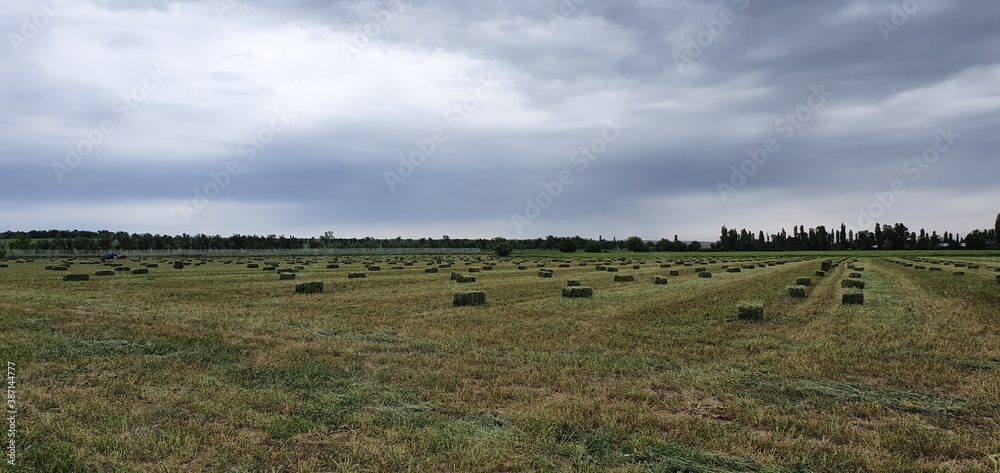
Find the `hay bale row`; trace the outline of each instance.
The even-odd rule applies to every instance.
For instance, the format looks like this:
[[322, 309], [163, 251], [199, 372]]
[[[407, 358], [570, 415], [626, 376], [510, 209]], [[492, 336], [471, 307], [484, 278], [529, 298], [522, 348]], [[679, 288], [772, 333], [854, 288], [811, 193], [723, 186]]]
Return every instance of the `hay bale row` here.
[[862, 273], [858, 272], [851, 272], [849, 276], [851, 278], [855, 279], [859, 279], [863, 277]]
[[580, 281], [576, 280], [570, 280], [568, 281], [567, 282], [567, 287], [580, 287], [582, 286]]
[[701, 272], [698, 273], [698, 274], [700, 278], [712, 278], [712, 273], [705, 271]]
[[729, 267], [731, 268], [726, 268], [726, 272], [729, 273], [739, 273], [743, 270], [741, 268], [737, 267]]
[[826, 276], [826, 271], [825, 271], [820, 270], [815, 272], [815, 276], [821, 278]]
[[668, 284], [668, 279], [664, 277], [660, 276], [655, 276], [653, 279], [653, 284], [658, 285], [664, 285]]
[[801, 277], [796, 279], [796, 285], [801, 286], [811, 286], [812, 284], [812, 278], [808, 277]]
[[634, 276], [630, 275], [615, 275], [614, 277], [614, 281], [617, 282], [634, 282]]
[[571, 298], [589, 298], [593, 296], [593, 292], [592, 288], [588, 287], [578, 286], [573, 286], [571, 287], [564, 287], [562, 290], [562, 297]]
[[463, 284], [468, 283], [472, 283], [476, 282], [476, 277], [470, 275], [456, 274], [454, 279], [456, 283]]
[[86, 274], [68, 274], [63, 277], [63, 281], [88, 281], [90, 278], [90, 276]]
[[478, 306], [486, 304], [486, 296], [484, 292], [460, 292], [454, 294], [453, 303], [454, 306]]
[[680, 275], [680, 271], [674, 270], [673, 270], [669, 272], [669, 276], [674, 277], [679, 277]]
[[554, 276], [553, 275], [552, 271], [549, 271], [543, 270], [538, 273], [538, 277], [541, 278], [551, 278]]
[[357, 279], [366, 278], [366, 273], [349, 273], [348, 275], [348, 279]]
[[295, 280], [297, 275], [295, 273], [287, 272], [281, 272], [283, 273], [279, 273], [279, 280], [283, 281], [288, 280]]
[[430, 274], [438, 273], [439, 272], [439, 268], [435, 268], [425, 268], [424, 272]]
[[132, 271], [131, 274], [136, 275], [148, 275], [149, 273], [149, 269], [145, 268], [139, 268]]

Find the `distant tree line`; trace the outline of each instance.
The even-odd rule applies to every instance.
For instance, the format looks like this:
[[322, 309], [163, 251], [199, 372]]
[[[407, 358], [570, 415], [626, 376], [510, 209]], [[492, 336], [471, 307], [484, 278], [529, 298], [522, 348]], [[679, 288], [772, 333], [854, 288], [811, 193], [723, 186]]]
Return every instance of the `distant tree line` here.
[[649, 251], [678, 251], [699, 250], [701, 245], [697, 242], [688, 243], [680, 242], [675, 234], [673, 241], [664, 239], [657, 243], [645, 242], [637, 236], [625, 240], [586, 239], [579, 236], [569, 237], [558, 237], [551, 235], [544, 238], [511, 240], [501, 238], [485, 239], [469, 239], [451, 238], [447, 235], [437, 238], [406, 239], [399, 237], [393, 239], [359, 238], [336, 238], [331, 231], [319, 237], [302, 238], [282, 235], [244, 235], [236, 234], [228, 237], [200, 234], [193, 235], [183, 234], [175, 236], [145, 233], [131, 233], [120, 231], [36, 230], [25, 232], [0, 232], [0, 240], [5, 240], [10, 248], [19, 250], [96, 251], [174, 250], [245, 249], [257, 250], [334, 249], [423, 248], [475, 248], [492, 251], [501, 244], [505, 244], [513, 250], [558, 250], [566, 252], [584, 251], [597, 253], [614, 250]]
[[891, 225], [876, 225], [872, 231], [864, 230], [858, 231], [848, 230], [843, 223], [838, 230], [830, 231], [824, 226], [807, 229], [803, 226], [794, 226], [791, 235], [784, 229], [777, 233], [765, 235], [762, 230], [755, 234], [744, 229], [739, 231], [722, 227], [720, 240], [712, 245], [712, 249], [727, 251], [792, 251], [863, 250], [873, 249], [890, 250], [970, 249], [982, 249], [996, 247], [997, 232], [1000, 231], [1000, 215], [994, 229], [974, 230], [964, 237], [947, 232], [939, 234], [935, 230], [928, 234], [924, 228], [915, 233], [902, 223]]
[[[302, 238], [282, 235], [235, 235], [229, 236], [197, 234], [166, 235], [117, 231], [46, 230], [38, 231], [0, 233], [0, 237], [11, 250], [93, 251], [178, 250], [294, 250], [300, 249], [469, 248], [507, 253], [519, 250], [556, 250], [569, 253], [579, 251], [594, 253], [617, 250], [637, 252], [679, 252], [708, 250], [698, 241], [682, 242], [677, 235], [653, 241], [631, 236], [623, 240], [587, 239], [580, 236], [509, 240], [503, 238], [481, 239], [451, 238], [447, 235], [437, 238], [404, 239], [348, 238], [336, 238], [331, 231], [317, 237]], [[849, 231], [844, 224], [832, 232], [824, 226], [807, 229], [803, 226], [794, 226], [791, 234], [783, 230], [774, 234], [756, 233], [723, 227], [718, 241], [711, 244], [710, 249], [720, 251], [811, 251], [884, 249], [888, 250], [977, 249], [996, 247], [997, 233], [1000, 229], [1000, 214], [993, 229], [975, 230], [963, 237], [947, 232], [911, 232], [904, 224], [876, 225], [873, 231]]]
[[427, 238], [415, 239], [336, 238], [329, 232], [319, 237], [303, 238], [281, 235], [244, 235], [236, 234], [226, 237], [220, 235], [184, 234], [174, 236], [156, 234], [101, 231], [59, 230], [11, 232], [0, 233], [0, 239], [7, 240], [10, 249], [29, 250], [118, 250], [123, 251], [146, 250], [206, 250], [210, 249], [253, 250], [282, 250], [338, 248], [358, 249], [399, 248], [468, 248], [490, 249], [496, 244], [490, 239], [467, 240], [463, 239], [452, 239], [446, 236], [439, 239]]

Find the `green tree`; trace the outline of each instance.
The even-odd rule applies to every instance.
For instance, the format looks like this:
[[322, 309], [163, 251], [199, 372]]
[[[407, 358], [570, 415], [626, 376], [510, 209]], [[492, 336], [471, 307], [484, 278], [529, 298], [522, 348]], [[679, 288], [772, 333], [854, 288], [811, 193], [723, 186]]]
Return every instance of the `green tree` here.
[[964, 241], [967, 249], [982, 249], [986, 247], [986, 232], [979, 230], [974, 230], [966, 236]]
[[506, 242], [501, 242], [494, 248], [494, 252], [498, 255], [496, 256], [505, 257], [509, 256], [513, 253], [513, 249], [510, 244]]
[[670, 251], [673, 247], [673, 243], [669, 240], [665, 238], [661, 238], [655, 245], [655, 251], [660, 252]]
[[640, 237], [636, 236], [629, 236], [626, 241], [626, 249], [631, 252], [645, 252], [649, 249], [647, 245]]
[[995, 223], [994, 234], [994, 239], [996, 247], [1000, 248], [1000, 213], [998, 213]]
[[571, 238], [568, 238], [559, 244], [559, 250], [564, 253], [573, 253], [577, 251], [577, 245], [575, 240]]

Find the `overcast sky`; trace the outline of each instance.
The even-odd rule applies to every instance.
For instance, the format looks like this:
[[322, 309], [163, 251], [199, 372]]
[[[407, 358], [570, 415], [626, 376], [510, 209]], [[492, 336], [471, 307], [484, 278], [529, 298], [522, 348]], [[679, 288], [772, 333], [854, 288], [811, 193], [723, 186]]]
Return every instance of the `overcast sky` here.
[[995, 0], [819, 1], [736, 0], [686, 1], [509, 0], [488, 2], [424, 1], [375, 2], [298, 0], [292, 1], [45, 0], [5, 2], [0, 19], [7, 43], [0, 50], [0, 230], [77, 229], [164, 233], [321, 235], [327, 229], [342, 237], [485, 237], [534, 238], [545, 234], [715, 240], [722, 225], [774, 232], [794, 225], [868, 227], [875, 221], [961, 233], [991, 226], [1000, 206], [1000, 13]]

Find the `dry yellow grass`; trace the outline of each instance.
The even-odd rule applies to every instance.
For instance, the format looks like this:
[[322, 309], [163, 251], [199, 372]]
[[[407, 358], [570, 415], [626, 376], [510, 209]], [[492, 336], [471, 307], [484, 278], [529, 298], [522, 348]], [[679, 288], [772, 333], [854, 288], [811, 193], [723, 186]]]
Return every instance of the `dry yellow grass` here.
[[[844, 263], [812, 282], [807, 299], [787, 299], [787, 284], [822, 267], [820, 257], [730, 274], [720, 268], [780, 259], [775, 256], [744, 255], [696, 265], [716, 274], [706, 280], [687, 269], [665, 286], [652, 284], [660, 264], [642, 264], [632, 284], [615, 283], [611, 274], [594, 269], [598, 261], [562, 268], [555, 261], [499, 262], [471, 284], [456, 284], [446, 272], [425, 273], [422, 261], [401, 270], [370, 272], [365, 280], [346, 277], [367, 267], [360, 259], [328, 270], [326, 260], [306, 266], [299, 279], [324, 282], [324, 294], [294, 294], [295, 281], [278, 281], [274, 273], [215, 262], [173, 271], [167, 263], [145, 275], [125, 274], [70, 284], [44, 266], [52, 262], [14, 263], [0, 271], [0, 344], [3, 356], [18, 365], [18, 471], [959, 471], [995, 471], [1000, 448], [1000, 332], [1000, 286], [992, 280], [991, 259], [964, 278], [907, 268], [879, 258], [864, 258], [865, 306], [841, 306], [839, 281], [849, 274]], [[767, 320], [755, 324], [737, 320], [737, 307], [750, 302], [763, 304]], [[485, 307], [453, 307], [454, 292], [486, 291]], [[567, 278], [594, 289], [592, 299], [561, 298]], [[546, 263], [555, 272], [552, 279], [516, 267]], [[638, 261], [606, 261], [607, 266], [638, 265]]]

